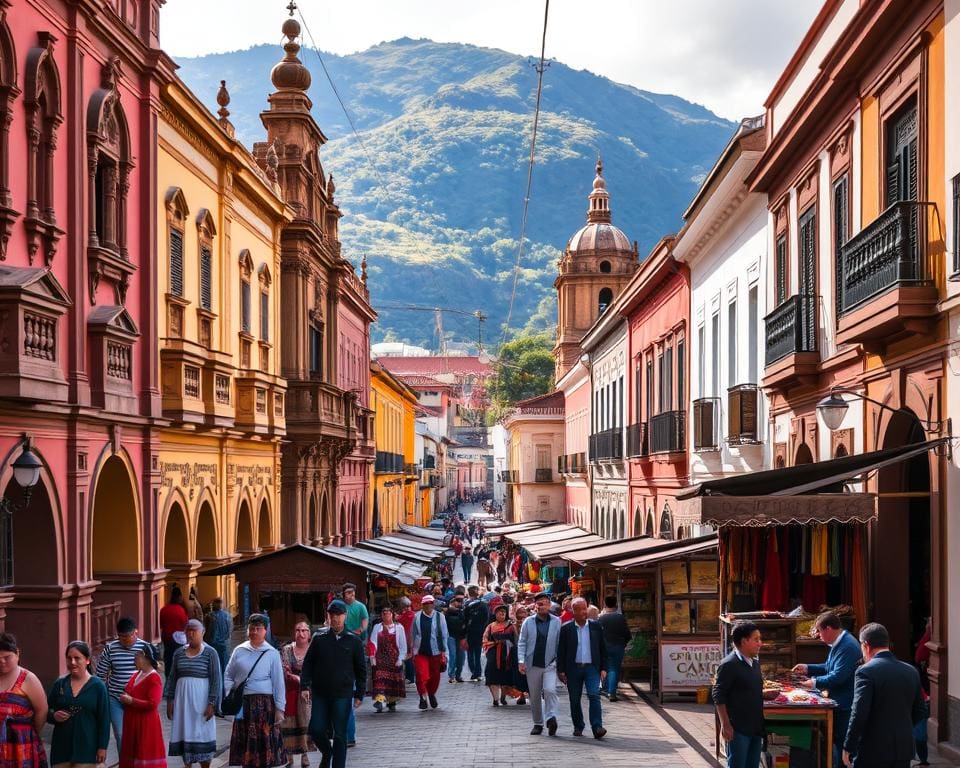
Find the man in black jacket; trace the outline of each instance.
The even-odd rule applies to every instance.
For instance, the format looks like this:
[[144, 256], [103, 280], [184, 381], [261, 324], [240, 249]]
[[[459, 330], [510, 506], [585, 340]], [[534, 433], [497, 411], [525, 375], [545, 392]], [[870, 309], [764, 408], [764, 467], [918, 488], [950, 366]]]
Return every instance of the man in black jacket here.
[[449, 635], [448, 646], [448, 683], [463, 682], [462, 674], [466, 653], [460, 642], [466, 639], [466, 624], [463, 607], [463, 595], [454, 594], [445, 612], [446, 621]]
[[481, 654], [483, 634], [490, 620], [487, 604], [479, 597], [479, 588], [472, 584], [468, 589], [468, 599], [464, 612], [464, 616], [468, 646], [467, 651], [467, 661], [471, 674], [471, 681], [479, 681], [481, 673]]
[[914, 753], [913, 726], [921, 721], [925, 715], [922, 700], [919, 674], [913, 666], [897, 659], [889, 649], [889, 636], [885, 626], [871, 622], [860, 629], [859, 638], [865, 662], [855, 673], [854, 694], [849, 724], [844, 742], [843, 761], [845, 766], [856, 768], [909, 768]]
[[725, 657], [719, 666], [713, 691], [713, 698], [721, 726], [721, 734], [726, 746], [727, 768], [755, 768], [759, 765], [764, 731], [763, 700], [762, 695], [763, 679], [758, 656], [762, 643], [760, 630], [754, 622], [742, 621], [736, 624], [731, 633], [734, 650]]
[[615, 595], [607, 595], [604, 600], [605, 606], [598, 619], [602, 627], [607, 650], [608, 662], [608, 670], [605, 687], [602, 693], [606, 694], [611, 702], [618, 702], [618, 686], [620, 674], [627, 644], [631, 641], [632, 635], [624, 615], [617, 610], [617, 603]]
[[[357, 635], [347, 632], [345, 626], [347, 606], [342, 600], [334, 599], [327, 608], [329, 626], [314, 635], [304, 659], [300, 682], [301, 695], [304, 702], [309, 701], [312, 695], [312, 713], [308, 731], [322, 753], [321, 768], [334, 768], [344, 768], [346, 762], [347, 726], [352, 703], [354, 708], [360, 707], [365, 690], [366, 666], [363, 642]], [[332, 747], [329, 735], [332, 731]]]
[[599, 690], [607, 675], [607, 655], [602, 626], [598, 622], [587, 618], [588, 607], [585, 598], [577, 597], [570, 603], [574, 618], [560, 627], [557, 655], [557, 671], [559, 679], [567, 685], [575, 736], [582, 736], [585, 725], [581, 703], [582, 694], [585, 687], [589, 702], [589, 719], [594, 738], [601, 739], [607, 732], [602, 723], [602, 710]]

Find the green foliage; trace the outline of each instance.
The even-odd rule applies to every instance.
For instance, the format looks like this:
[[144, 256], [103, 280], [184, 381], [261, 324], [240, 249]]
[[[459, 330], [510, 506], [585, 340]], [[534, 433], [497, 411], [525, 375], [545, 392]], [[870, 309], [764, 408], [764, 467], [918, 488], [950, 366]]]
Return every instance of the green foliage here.
[[495, 419], [499, 419], [518, 401], [548, 393], [553, 387], [555, 365], [553, 353], [553, 337], [542, 333], [531, 335], [520, 335], [502, 345], [494, 369], [493, 381], [490, 388], [491, 408]]
[[[423, 314], [387, 307], [384, 302], [482, 310], [490, 317], [486, 329], [501, 329], [508, 311], [518, 249], [537, 74], [525, 58], [498, 50], [404, 38], [347, 56], [323, 55], [325, 64], [354, 118], [363, 146], [358, 143], [323, 74], [315, 52], [304, 49], [299, 56], [313, 73], [313, 116], [330, 140], [320, 152], [324, 170], [335, 177], [344, 255], [355, 263], [368, 256], [371, 295], [380, 318], [371, 330], [376, 341], [391, 332], [415, 344], [433, 345], [433, 324]], [[598, 151], [602, 154], [615, 223], [639, 243], [641, 255], [681, 224], [681, 214], [729, 136], [734, 125], [678, 97], [647, 92], [553, 62], [546, 74], [528, 225], [510, 330], [551, 330], [557, 317], [551, 301], [557, 262], [568, 239], [583, 224]], [[220, 80], [225, 77], [231, 94], [230, 112], [239, 138], [249, 146], [265, 137], [259, 116], [272, 89], [268, 73], [283, 54], [278, 45], [261, 45], [247, 50], [180, 60], [179, 74], [213, 112]], [[475, 341], [476, 323], [470, 316], [445, 316], [445, 329], [458, 341]]]

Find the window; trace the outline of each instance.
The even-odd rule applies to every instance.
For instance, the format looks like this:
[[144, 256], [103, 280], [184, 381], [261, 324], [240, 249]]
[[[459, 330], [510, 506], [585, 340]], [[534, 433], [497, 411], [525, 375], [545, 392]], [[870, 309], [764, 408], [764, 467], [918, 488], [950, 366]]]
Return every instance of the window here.
[[748, 382], [755, 384], [759, 382], [758, 360], [758, 333], [759, 329], [758, 304], [758, 286], [754, 285], [749, 289], [748, 298]]
[[613, 294], [611, 288], [604, 288], [599, 292], [598, 301], [598, 314], [602, 314], [613, 301]]
[[170, 294], [177, 297], [183, 297], [184, 291], [184, 265], [183, 260], [184, 238], [182, 231], [171, 228], [169, 232], [169, 257], [170, 261], [169, 288]]
[[676, 363], [677, 369], [677, 410], [686, 410], [685, 394], [685, 340], [681, 338], [677, 341], [676, 354], [677, 359]]
[[885, 194], [887, 207], [901, 201], [911, 201], [919, 199], [918, 168], [918, 118], [916, 102], [911, 102], [887, 122], [887, 165]]
[[269, 320], [270, 311], [269, 302], [269, 294], [264, 291], [260, 293], [260, 340], [264, 342], [268, 342], [270, 337], [269, 332], [270, 323]]
[[701, 325], [697, 328], [698, 360], [698, 397], [706, 397], [706, 349], [705, 326]]
[[849, 237], [849, 174], [845, 174], [834, 182], [833, 191], [834, 237], [835, 298], [836, 318], [840, 317], [842, 306], [843, 275], [842, 254], [842, 249]]
[[241, 281], [241, 330], [246, 333], [250, 333], [251, 327], [251, 288], [249, 279], [245, 279]]
[[728, 386], [734, 386], [737, 382], [737, 303], [734, 301], [728, 304]]
[[719, 312], [712, 315], [711, 322], [711, 337], [712, 347], [711, 351], [712, 381], [712, 396], [720, 396], [720, 380], [719, 376], [720, 362], [720, 317]]
[[672, 346], [667, 346], [664, 353], [663, 361], [664, 369], [664, 388], [661, 394], [661, 412], [669, 411], [673, 409], [673, 350]]
[[634, 423], [640, 423], [642, 420], [642, 410], [641, 406], [642, 400], [642, 385], [641, 380], [642, 372], [640, 358], [638, 354], [635, 364], [634, 401]]
[[780, 306], [786, 299], [787, 295], [787, 235], [785, 233], [778, 236], [776, 240], [775, 251], [775, 292], [776, 306]]
[[200, 248], [200, 307], [208, 311], [212, 310], [212, 253], [209, 247], [205, 246]]
[[646, 415], [648, 420], [654, 414], [653, 406], [653, 374], [654, 376], [652, 354], [648, 352], [646, 366]]
[[611, 272], [611, 265], [609, 261], [604, 260], [600, 262], [599, 267], [599, 271], [604, 274], [607, 274]]
[[624, 423], [626, 406], [625, 386], [624, 376], [621, 374], [619, 381], [618, 415], [617, 426], [622, 427]]
[[953, 253], [953, 266], [954, 272], [960, 273], [960, 173], [952, 179], [952, 223], [953, 243], [952, 241]]

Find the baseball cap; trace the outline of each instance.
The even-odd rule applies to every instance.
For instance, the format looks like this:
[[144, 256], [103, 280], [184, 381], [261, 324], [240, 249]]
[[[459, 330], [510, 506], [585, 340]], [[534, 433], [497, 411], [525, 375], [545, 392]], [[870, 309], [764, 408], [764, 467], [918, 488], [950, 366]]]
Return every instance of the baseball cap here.
[[429, 594], [424, 596], [421, 600], [421, 604], [433, 603], [435, 602], [435, 598], [431, 595], [430, 596]]
[[341, 599], [334, 599], [327, 605], [327, 613], [334, 614], [346, 614], [347, 610], [346, 604]]

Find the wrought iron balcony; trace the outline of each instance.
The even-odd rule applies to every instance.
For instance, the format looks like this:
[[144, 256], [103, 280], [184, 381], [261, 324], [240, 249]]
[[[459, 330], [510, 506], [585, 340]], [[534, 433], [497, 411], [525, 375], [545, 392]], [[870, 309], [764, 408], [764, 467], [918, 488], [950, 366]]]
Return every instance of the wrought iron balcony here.
[[693, 400], [694, 437], [694, 451], [715, 451], [720, 449], [720, 439], [719, 428], [721, 405], [720, 397], [706, 397]]
[[790, 297], [765, 317], [765, 364], [769, 366], [789, 355], [810, 352], [817, 353], [817, 308], [818, 296], [811, 294], [799, 294]]
[[627, 458], [642, 457], [648, 455], [649, 451], [647, 426], [646, 422], [630, 424], [627, 428]]
[[623, 458], [622, 428], [616, 427], [589, 436], [589, 450], [591, 462], [614, 460], [618, 460]]
[[925, 284], [928, 280], [922, 251], [920, 247], [920, 219], [923, 206], [916, 201], [903, 201], [890, 206], [873, 222], [843, 245], [841, 253], [840, 307], [842, 315], [900, 283]]
[[388, 473], [402, 473], [404, 470], [404, 458], [402, 454], [378, 451], [376, 455], [375, 464], [375, 472]]
[[685, 413], [681, 411], [669, 411], [653, 416], [650, 420], [650, 453], [679, 452], [685, 450]]
[[535, 481], [538, 483], [548, 483], [553, 482], [553, 472], [551, 468], [537, 468], [535, 471]]

